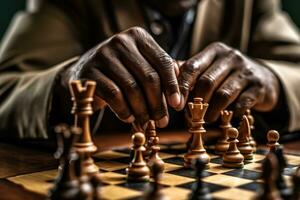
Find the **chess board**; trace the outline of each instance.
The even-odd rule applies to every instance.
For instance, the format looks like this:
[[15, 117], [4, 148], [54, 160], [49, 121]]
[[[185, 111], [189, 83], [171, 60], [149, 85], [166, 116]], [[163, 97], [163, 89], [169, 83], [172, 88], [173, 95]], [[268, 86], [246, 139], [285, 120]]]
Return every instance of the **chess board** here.
[[[258, 149], [252, 161], [246, 162], [243, 169], [229, 169], [221, 166], [222, 160], [218, 155], [213, 154], [213, 147], [206, 147], [211, 157], [211, 161], [209, 169], [205, 170], [203, 181], [209, 188], [214, 199], [244, 199], [253, 199], [262, 185], [262, 180], [260, 180], [261, 168], [261, 164], [267, 152], [266, 150]], [[122, 149], [116, 149], [97, 153], [94, 157], [97, 165], [100, 167], [103, 182], [102, 191], [102, 195], [103, 199], [140, 199], [151, 186], [152, 183], [131, 183], [126, 181], [126, 175], [125, 170], [130, 160], [130, 148], [124, 148]], [[165, 172], [161, 181], [162, 188], [162, 192], [170, 198], [178, 200], [183, 199], [187, 199], [196, 183], [194, 171], [183, 167], [183, 156], [186, 151], [185, 145], [176, 143], [170, 144], [162, 144], [160, 154], [165, 163]], [[41, 194], [46, 195], [49, 188], [51, 188], [53, 181], [56, 176], [57, 170], [49, 170], [12, 177], [7, 180], [22, 186], [27, 190]], [[296, 167], [300, 165], [300, 156], [286, 154], [285, 157], [287, 161], [288, 165], [284, 172], [284, 177], [289, 187], [292, 185], [291, 180], [291, 176], [294, 172]]]

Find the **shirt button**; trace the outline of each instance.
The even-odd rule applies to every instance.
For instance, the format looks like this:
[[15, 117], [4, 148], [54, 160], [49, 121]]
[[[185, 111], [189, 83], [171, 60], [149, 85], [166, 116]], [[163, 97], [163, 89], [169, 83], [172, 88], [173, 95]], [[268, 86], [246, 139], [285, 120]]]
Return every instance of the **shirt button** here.
[[163, 33], [163, 29], [164, 29], [162, 25], [160, 23], [156, 22], [152, 22], [150, 25], [150, 29], [153, 34], [156, 35], [161, 35]]

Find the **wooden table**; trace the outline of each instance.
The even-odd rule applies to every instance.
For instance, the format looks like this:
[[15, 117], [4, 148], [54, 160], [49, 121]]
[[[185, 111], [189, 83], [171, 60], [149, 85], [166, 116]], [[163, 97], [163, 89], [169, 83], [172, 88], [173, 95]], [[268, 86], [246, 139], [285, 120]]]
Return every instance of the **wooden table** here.
[[[26, 191], [19, 186], [8, 181], [5, 179], [13, 176], [57, 168], [57, 161], [53, 158], [54, 146], [43, 141], [37, 142], [28, 142], [22, 141], [12, 143], [4, 142], [0, 142], [0, 199], [10, 200], [11, 199], [15, 200], [22, 199], [44, 199], [44, 196]], [[94, 141], [100, 151], [116, 147], [129, 146], [130, 144], [130, 135], [122, 133], [109, 133], [101, 135], [94, 136]], [[175, 132], [164, 132], [160, 133], [160, 140], [162, 143], [178, 141], [184, 143], [188, 140], [189, 134], [185, 131], [179, 131]], [[300, 155], [300, 140], [296, 140], [296, 141], [284, 143], [285, 151], [295, 153]], [[219, 131], [210, 131], [210, 137], [204, 140], [210, 141], [214, 140], [219, 135]]]

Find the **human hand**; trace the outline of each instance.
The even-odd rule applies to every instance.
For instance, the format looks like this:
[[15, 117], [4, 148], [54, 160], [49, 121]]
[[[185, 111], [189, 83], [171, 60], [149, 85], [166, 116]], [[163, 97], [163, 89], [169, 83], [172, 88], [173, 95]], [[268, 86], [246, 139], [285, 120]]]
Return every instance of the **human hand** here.
[[189, 94], [192, 90], [194, 97], [200, 97], [210, 104], [206, 116], [206, 121], [211, 122], [216, 121], [219, 116], [220, 112], [230, 106], [233, 108], [235, 116], [240, 116], [245, 113], [246, 110], [252, 108], [258, 111], [266, 112], [272, 110], [277, 104], [280, 92], [279, 81], [272, 71], [258, 62], [244, 55], [240, 52], [224, 44], [217, 42], [210, 45], [201, 52], [183, 63], [180, 68], [178, 80], [182, 96], [180, 105], [176, 109], [181, 110], [185, 105]]
[[97, 82], [96, 95], [95, 99], [98, 103], [98, 108], [108, 105], [121, 120], [130, 123], [134, 121], [143, 124], [150, 119], [156, 120], [157, 127], [165, 127], [168, 123], [167, 103], [172, 107], [177, 107], [180, 102], [179, 88], [175, 72], [176, 63], [154, 40], [144, 29], [137, 27], [133, 27], [106, 40], [82, 55], [78, 62], [77, 62], [68, 69], [63, 77], [66, 83], [74, 79], [89, 80], [93, 80]]

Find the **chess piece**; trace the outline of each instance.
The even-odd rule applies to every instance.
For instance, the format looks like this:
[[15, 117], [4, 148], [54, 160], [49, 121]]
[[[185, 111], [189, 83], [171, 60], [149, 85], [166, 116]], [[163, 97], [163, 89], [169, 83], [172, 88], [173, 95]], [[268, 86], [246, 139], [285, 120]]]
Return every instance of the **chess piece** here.
[[250, 125], [248, 119], [244, 114], [239, 128], [239, 131], [238, 142], [237, 146], [240, 152], [244, 157], [244, 160], [252, 160], [253, 158], [253, 149], [249, 142], [250, 130]]
[[221, 111], [220, 117], [221, 119], [221, 123], [220, 128], [222, 129], [222, 133], [220, 138], [218, 140], [216, 145], [215, 146], [215, 153], [221, 155], [223, 155], [227, 151], [229, 147], [229, 142], [226, 140], [228, 140], [227, 131], [228, 128], [232, 127], [231, 122], [230, 124], [233, 114], [233, 112], [231, 111], [223, 110], [225, 111]]
[[227, 130], [227, 134], [229, 138], [229, 147], [227, 151], [223, 156], [223, 165], [224, 167], [233, 168], [243, 168], [244, 164], [243, 165], [244, 157], [240, 152], [237, 147], [238, 140], [237, 139], [239, 133], [237, 129], [232, 127], [228, 129]]
[[248, 109], [246, 111], [246, 116], [248, 119], [250, 126], [250, 134], [249, 141], [251, 146], [252, 146], [254, 154], [256, 151], [257, 145], [252, 135], [255, 128], [254, 125], [254, 118], [251, 113], [251, 111], [252, 110]]
[[150, 176], [150, 171], [144, 159], [143, 158], [143, 152], [145, 151], [145, 147], [143, 146], [145, 142], [145, 137], [143, 133], [139, 132], [136, 132], [132, 137], [133, 148], [134, 154], [133, 159], [130, 164], [128, 168], [126, 169], [128, 182], [129, 181], [134, 181], [138, 182], [143, 181], [148, 181]]
[[267, 139], [268, 141], [267, 146], [269, 147], [270, 151], [271, 152], [275, 152], [276, 150], [279, 146], [278, 139], [279, 141], [279, 133], [275, 130], [272, 130], [268, 131], [267, 135]]
[[54, 154], [54, 158], [58, 160], [59, 160], [58, 175], [59, 175], [61, 170], [62, 170], [64, 162], [63, 152], [64, 150], [64, 141], [63, 134], [66, 130], [67, 132], [68, 126], [65, 124], [60, 124], [55, 127], [54, 132], [56, 133], [57, 145], [57, 149], [55, 153]]
[[290, 199], [290, 198], [292, 194], [291, 188], [288, 188], [286, 184], [283, 176], [284, 168], [287, 167], [287, 163], [284, 157], [283, 148], [284, 147], [280, 145], [275, 151], [275, 155], [277, 159], [278, 163], [278, 175], [275, 180], [276, 181], [276, 185], [279, 190], [281, 195], [283, 199]]
[[93, 114], [92, 106], [94, 91], [95, 91], [96, 83], [93, 81], [86, 81], [84, 88], [79, 80], [75, 80], [70, 82], [70, 89], [72, 96], [73, 105], [71, 113], [75, 115], [75, 124], [74, 122], [75, 127], [81, 127], [83, 132], [79, 140], [74, 145], [75, 149], [78, 153], [83, 155], [83, 173], [88, 174], [92, 174], [100, 172], [98, 168], [95, 164], [91, 156], [92, 154], [96, 152], [97, 148], [93, 143], [92, 138], [91, 140], [90, 125], [89, 116]]
[[190, 195], [190, 200], [208, 200], [212, 199], [212, 197], [210, 193], [209, 188], [205, 185], [204, 184], [202, 180], [203, 176], [203, 172], [205, 168], [205, 164], [199, 157], [194, 164], [194, 169], [196, 173], [197, 180], [197, 184], [193, 191]]
[[206, 133], [206, 131], [203, 126], [205, 122], [204, 121], [204, 116], [207, 110], [208, 106], [208, 104], [203, 102], [202, 98], [194, 98], [194, 103], [188, 103], [189, 108], [192, 116], [191, 129], [190, 127], [189, 131], [192, 135], [193, 141], [190, 148], [186, 154], [184, 156], [184, 166], [190, 168], [192, 167], [192, 162], [200, 157], [206, 164], [206, 167], [210, 167], [208, 165], [210, 161], [210, 158], [205, 149], [203, 143], [202, 135]]
[[91, 178], [91, 180], [90, 180], [93, 187], [94, 192], [93, 196], [93, 200], [100, 200], [101, 198], [101, 186], [102, 184], [100, 174], [98, 173], [99, 174], [94, 174]]
[[263, 200], [280, 200], [282, 199], [278, 190], [276, 186], [276, 184], [275, 180], [278, 175], [278, 162], [274, 153], [269, 153], [266, 157], [263, 163], [263, 167], [262, 178], [264, 182], [263, 187], [263, 189], [258, 196], [258, 199]]
[[79, 135], [78, 136], [79, 131], [73, 132], [72, 132], [68, 129], [58, 133], [61, 133], [63, 137], [63, 146], [62, 159], [63, 157], [62, 165], [62, 169], [59, 171], [60, 173], [56, 180], [55, 179], [54, 187], [50, 190], [48, 195], [48, 199], [55, 200], [74, 200], [78, 199], [79, 193], [79, 182], [76, 176], [74, 162], [78, 159], [78, 155], [74, 150], [73, 146], [75, 141]]
[[298, 167], [293, 175], [292, 182], [293, 180], [293, 192], [292, 199], [295, 200], [300, 200], [300, 167]]
[[169, 198], [161, 192], [161, 188], [160, 181], [162, 177], [161, 164], [158, 160], [156, 160], [152, 163], [151, 168], [151, 172], [153, 176], [153, 181], [154, 179], [153, 185], [150, 191], [150, 192], [147, 193], [145, 198], [143, 199], [148, 200], [169, 200]]
[[146, 142], [145, 145], [146, 150], [144, 155], [144, 159], [147, 160], [149, 159], [152, 149], [154, 137], [155, 139], [157, 136], [155, 126], [155, 122], [152, 120], [151, 119], [148, 123], [145, 133]]
[[153, 163], [157, 163], [156, 164], [158, 167], [159, 165], [160, 173], [163, 173], [165, 167], [164, 166], [164, 161], [159, 157], [159, 153], [158, 153], [160, 150], [159, 144], [158, 146], [159, 139], [158, 137], [154, 137], [152, 140], [152, 150], [147, 164], [151, 170], [151, 165], [152, 167]]

